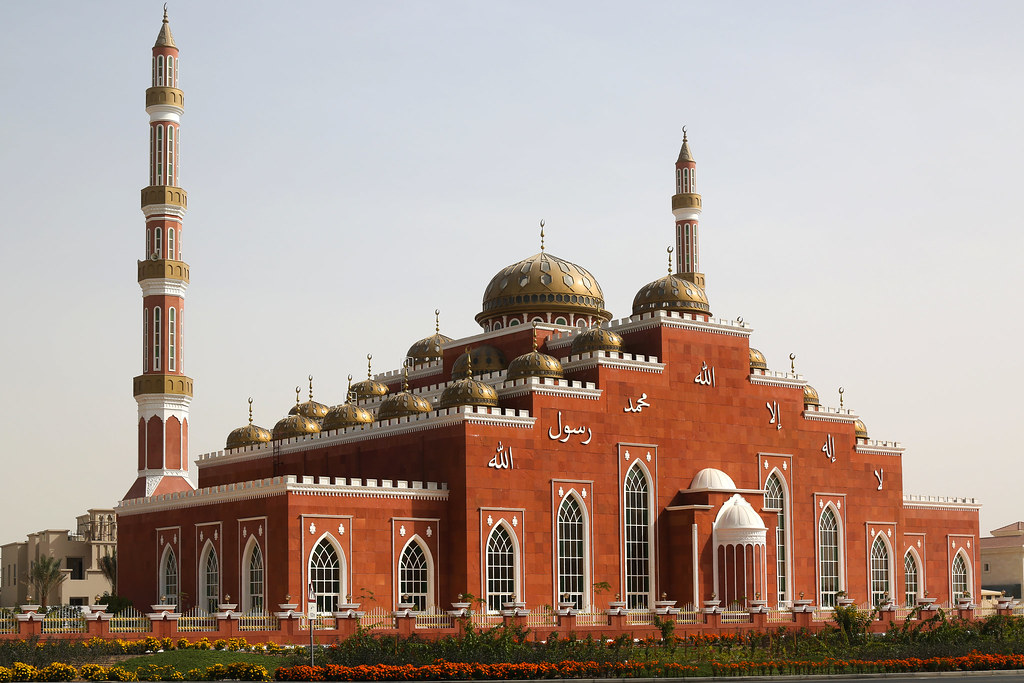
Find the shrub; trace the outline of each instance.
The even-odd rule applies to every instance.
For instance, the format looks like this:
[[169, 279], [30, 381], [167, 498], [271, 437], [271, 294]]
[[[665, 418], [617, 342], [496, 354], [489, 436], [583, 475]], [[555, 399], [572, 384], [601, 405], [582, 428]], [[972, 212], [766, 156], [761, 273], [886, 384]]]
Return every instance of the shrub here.
[[35, 667], [21, 662], [16, 662], [12, 668], [12, 681], [34, 681], [38, 672]]
[[74, 666], [57, 662], [53, 662], [37, 672], [37, 680], [42, 681], [73, 681], [78, 677], [78, 673]]

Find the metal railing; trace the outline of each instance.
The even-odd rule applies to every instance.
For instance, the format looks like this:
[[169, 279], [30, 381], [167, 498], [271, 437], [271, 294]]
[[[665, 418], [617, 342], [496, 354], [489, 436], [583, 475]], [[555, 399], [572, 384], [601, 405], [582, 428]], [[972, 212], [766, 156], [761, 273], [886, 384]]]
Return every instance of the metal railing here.
[[0, 633], [19, 633], [19, 628], [17, 620], [14, 614], [3, 609], [3, 613], [0, 613]]
[[581, 611], [576, 614], [576, 626], [593, 626], [608, 625], [608, 618], [606, 612]]
[[701, 610], [692, 603], [687, 603], [680, 608], [680, 612], [675, 617], [676, 623], [686, 625], [695, 625], [703, 622]]
[[632, 610], [627, 613], [626, 623], [630, 625], [652, 625], [654, 622], [655, 614], [648, 610]]
[[113, 615], [108, 622], [108, 631], [111, 633], [149, 633], [152, 629], [152, 625], [150, 619], [133, 607], [129, 607]]
[[794, 621], [793, 614], [789, 608], [769, 608], [766, 618], [767, 623], [776, 624], [790, 623]]
[[248, 612], [238, 616], [238, 629], [241, 631], [275, 631], [280, 629], [279, 621], [276, 615], [264, 612]]
[[177, 621], [177, 630], [180, 632], [209, 632], [218, 630], [218, 625], [216, 617], [199, 606], [196, 606], [181, 615]]
[[527, 627], [531, 628], [556, 626], [557, 622], [556, 616], [549, 606], [543, 609], [532, 611], [527, 617]]
[[453, 617], [435, 607], [431, 607], [430, 609], [415, 613], [415, 628], [428, 629], [454, 628], [454, 621]]
[[503, 623], [503, 616], [499, 613], [489, 613], [475, 612], [471, 614], [470, 620], [473, 628], [488, 628], [500, 625]]
[[318, 614], [311, 619], [305, 615], [301, 617], [299, 626], [301, 630], [308, 630], [312, 627], [313, 630], [327, 630], [337, 628], [336, 619], [332, 614]]
[[725, 610], [721, 613], [721, 623], [726, 624], [750, 623], [751, 619], [748, 611], [744, 609], [736, 609], [733, 607]]
[[42, 633], [47, 634], [78, 633], [84, 633], [87, 629], [86, 620], [82, 613], [77, 607], [67, 606], [57, 608], [45, 615], [42, 621]]
[[382, 606], [378, 606], [365, 613], [359, 622], [362, 628], [371, 630], [380, 629], [389, 629], [394, 627], [394, 619], [391, 612], [387, 610]]

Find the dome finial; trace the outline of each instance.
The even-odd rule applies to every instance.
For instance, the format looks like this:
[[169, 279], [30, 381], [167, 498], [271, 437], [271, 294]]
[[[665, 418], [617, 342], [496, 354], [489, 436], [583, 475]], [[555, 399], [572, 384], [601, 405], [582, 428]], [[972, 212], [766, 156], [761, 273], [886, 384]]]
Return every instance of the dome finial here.
[[296, 386], [295, 390], [296, 396], [296, 406], [300, 405], [300, 400], [301, 388], [300, 386]]
[[348, 381], [348, 386], [346, 394], [346, 401], [352, 401], [352, 383], [353, 375], [349, 373], [347, 377]]
[[372, 354], [367, 354], [367, 362], [368, 360], [367, 368], [368, 366], [367, 375], [368, 379], [372, 379], [372, 371], [371, 367], [372, 358]]
[[682, 126], [683, 138], [683, 143], [687, 142], [687, 131], [686, 126]]
[[408, 378], [408, 365], [406, 364], [403, 368], [403, 391], [407, 392], [409, 391]]
[[471, 349], [468, 345], [465, 349], [467, 361], [466, 366], [466, 377], [471, 379], [472, 375], [472, 358]]
[[545, 239], [544, 225], [545, 227], [545, 222], [542, 218], [540, 221], [540, 228], [541, 248], [541, 252], [544, 252], [545, 248], [544, 237]]
[[532, 341], [533, 351], [537, 351], [538, 347], [537, 340], [537, 323], [535, 320], [532, 324], [533, 331], [532, 334]]
[[439, 309], [435, 309], [435, 333], [439, 333], [439, 313], [440, 313]]
[[838, 390], [839, 394], [840, 402], [840, 409], [841, 411], [844, 407], [844, 400], [843, 396], [844, 392], [844, 387], [840, 386]]
[[668, 259], [668, 274], [671, 275], [673, 270], [672, 265], [672, 254], [675, 249], [671, 246], [667, 247]]
[[313, 399], [313, 376], [311, 373], [308, 377], [309, 383], [309, 400], [312, 401]]
[[795, 373], [795, 362], [796, 354], [794, 353], [790, 353], [789, 357], [791, 361], [791, 371], [794, 375]]
[[253, 398], [251, 397], [248, 398], [249, 410], [249, 424], [252, 425], [253, 423], [253, 408], [252, 410]]

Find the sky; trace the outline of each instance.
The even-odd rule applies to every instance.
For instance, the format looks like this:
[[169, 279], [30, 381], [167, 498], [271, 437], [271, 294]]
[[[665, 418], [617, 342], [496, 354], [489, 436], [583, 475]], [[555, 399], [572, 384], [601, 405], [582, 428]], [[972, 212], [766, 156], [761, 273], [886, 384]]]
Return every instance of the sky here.
[[[168, 3], [186, 106], [180, 137], [181, 184], [190, 194], [181, 246], [192, 275], [186, 301], [185, 371], [196, 381], [191, 413], [191, 456], [222, 449], [229, 430], [246, 423], [248, 396], [253, 396], [256, 422], [269, 428], [294, 404], [294, 387], [313, 373], [317, 400], [342, 403], [347, 374], [363, 377], [367, 352], [380, 370], [398, 368], [410, 343], [433, 332], [435, 307], [441, 310], [441, 331], [455, 338], [474, 335], [483, 289], [496, 271], [538, 251], [538, 221], [545, 219], [547, 251], [585, 266], [598, 278], [613, 316], [626, 317], [637, 289], [664, 274], [665, 249], [674, 239], [670, 205], [681, 126], [687, 126], [703, 201], [700, 258], [714, 315], [747, 321], [772, 370], [789, 369], [789, 355], [826, 404], [838, 407], [838, 386], [873, 438], [902, 442], [905, 493], [978, 497], [983, 532], [1020, 519], [1020, 388], [1014, 377], [1021, 352], [1024, 237], [1019, 225], [1024, 136], [1023, 4], [1016, 2], [503, 2], [172, 2]], [[113, 506], [136, 478], [136, 412], [131, 379], [141, 372], [141, 293], [135, 278], [145, 239], [138, 191], [147, 183], [149, 52], [160, 27], [162, 2], [55, 2], [0, 2], [0, 179], [2, 215], [0, 450], [5, 478], [0, 544], [44, 528], [69, 528], [86, 508]]]

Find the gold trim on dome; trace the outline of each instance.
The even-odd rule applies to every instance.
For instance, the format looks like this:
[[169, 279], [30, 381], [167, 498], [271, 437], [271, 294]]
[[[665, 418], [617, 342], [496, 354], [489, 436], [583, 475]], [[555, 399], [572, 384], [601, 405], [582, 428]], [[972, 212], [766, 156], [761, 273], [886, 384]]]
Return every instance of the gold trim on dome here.
[[804, 406], [821, 406], [820, 399], [818, 392], [810, 385], [808, 384], [803, 386]]
[[453, 341], [450, 337], [444, 335], [439, 332], [439, 309], [435, 309], [435, 333], [432, 335], [419, 340], [412, 345], [407, 352], [406, 356], [416, 362], [426, 362], [442, 358], [444, 345]]
[[370, 399], [387, 395], [389, 391], [386, 385], [372, 378], [372, 354], [367, 354], [367, 379], [359, 382], [351, 386], [350, 391], [352, 391], [357, 399]]
[[598, 351], [615, 352], [621, 352], [624, 344], [623, 338], [619, 334], [596, 325], [572, 337], [571, 353], [575, 355]]
[[868, 432], [865, 424], [862, 420], [858, 419], [854, 421], [855, 437], [862, 439], [868, 439]]
[[148, 279], [176, 279], [188, 283], [189, 281], [189, 265], [181, 260], [161, 259], [138, 261], [138, 283]]
[[751, 370], [767, 370], [767, 363], [764, 354], [757, 349], [750, 346], [749, 351], [749, 364]]
[[226, 449], [233, 449], [257, 445], [272, 441], [273, 437], [272, 433], [268, 430], [264, 428], [253, 424], [253, 410], [252, 408], [253, 400], [250, 396], [248, 400], [249, 406], [249, 420], [247, 425], [236, 429], [230, 432], [226, 440]]
[[634, 298], [632, 312], [634, 316], [648, 311], [662, 309], [671, 311], [686, 312], [710, 315], [710, 308], [706, 295], [702, 288], [690, 281], [673, 274], [669, 274], [642, 287]]
[[183, 91], [177, 88], [162, 86], [154, 86], [146, 89], [146, 107], [157, 105], [171, 105], [184, 109], [184, 98]]
[[289, 415], [300, 414], [318, 421], [322, 421], [329, 411], [331, 407], [313, 400], [313, 376], [309, 374], [309, 401], [298, 403], [290, 409]]
[[510, 381], [527, 377], [538, 377], [563, 378], [564, 374], [560, 361], [552, 356], [537, 351], [536, 322], [533, 326], [533, 350], [514, 359], [509, 365], [506, 379]]
[[147, 374], [138, 376], [133, 379], [133, 396], [159, 394], [193, 396], [193, 379], [183, 375], [163, 374]]
[[141, 206], [144, 207], [152, 205], [172, 205], [179, 206], [184, 209], [187, 209], [187, 193], [183, 188], [172, 186], [147, 186], [141, 190]]

